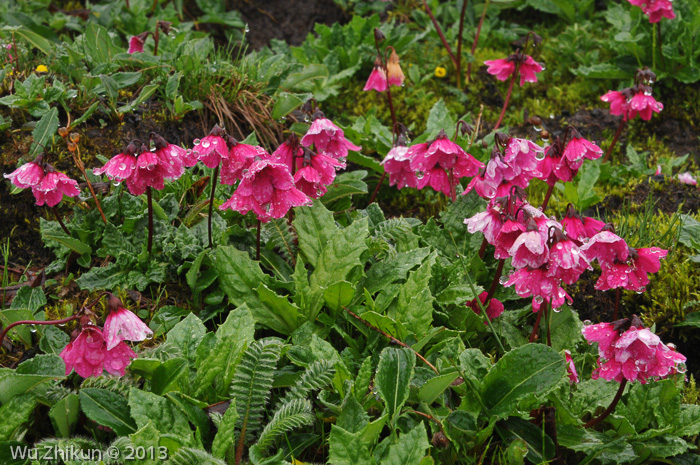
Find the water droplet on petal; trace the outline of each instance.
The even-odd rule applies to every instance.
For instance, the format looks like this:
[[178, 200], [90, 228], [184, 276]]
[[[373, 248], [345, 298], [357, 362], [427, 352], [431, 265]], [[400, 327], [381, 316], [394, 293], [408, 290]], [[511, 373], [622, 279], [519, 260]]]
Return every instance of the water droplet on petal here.
[[533, 300], [534, 300], [534, 302], [540, 305], [542, 304], [544, 300], [543, 297], [538, 295], [539, 296], [535, 296]]
[[584, 320], [583, 323], [584, 326], [589, 326], [593, 324], [591, 320]]
[[687, 371], [687, 367], [685, 363], [680, 363], [676, 366], [676, 370], [680, 373], [684, 373]]
[[501, 276], [499, 279], [499, 283], [502, 285], [504, 285], [509, 281], [509, 277], [507, 276]]
[[119, 167], [117, 168], [122, 171], [126, 169], [126, 164], [124, 163], [120, 163]]
[[193, 142], [194, 145], [199, 145], [201, 144], [201, 140], [199, 139], [195, 139]]

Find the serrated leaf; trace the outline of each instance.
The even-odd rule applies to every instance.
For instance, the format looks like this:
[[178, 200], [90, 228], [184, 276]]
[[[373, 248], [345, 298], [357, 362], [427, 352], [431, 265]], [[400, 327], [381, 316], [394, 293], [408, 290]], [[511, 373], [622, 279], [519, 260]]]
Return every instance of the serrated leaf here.
[[427, 434], [424, 423], [422, 422], [407, 433], [400, 434], [397, 441], [389, 446], [388, 450], [384, 458], [380, 461], [380, 465], [416, 465], [421, 461], [430, 445], [427, 438]]
[[215, 457], [223, 459], [226, 457], [226, 453], [230, 446], [234, 445], [235, 439], [235, 427], [238, 417], [238, 413], [236, 407], [235, 399], [232, 399], [231, 402], [222, 419], [212, 445], [212, 453]]
[[[133, 387], [129, 393], [128, 405], [130, 409], [131, 415], [135, 421], [138, 428], [142, 428], [152, 421], [154, 427], [159, 431], [162, 437], [167, 437], [176, 443], [182, 445], [194, 445], [194, 440], [190, 426], [186, 416], [173, 402], [168, 399], [149, 392], [142, 391]], [[174, 449], [178, 448], [174, 445]]]
[[416, 357], [414, 352], [409, 349], [386, 348], [382, 351], [376, 373], [375, 378], [375, 385], [378, 390], [381, 397], [385, 403], [386, 411], [392, 421], [403, 405], [408, 398], [410, 387], [410, 382], [413, 377]]
[[137, 430], [135, 423], [129, 412], [129, 407], [126, 399], [120, 395], [110, 390], [98, 388], [82, 388], [79, 393], [81, 410], [86, 414], [86, 416], [100, 425], [109, 427], [115, 431], [118, 435], [127, 435], [133, 433]]
[[454, 133], [456, 121], [450, 114], [443, 100], [441, 99], [434, 104], [429, 113], [426, 125], [426, 131], [430, 138], [437, 136], [442, 129], [451, 138]]
[[36, 406], [37, 402], [34, 396], [30, 394], [23, 394], [14, 397], [8, 401], [4, 401], [0, 409], [0, 417], [2, 420], [0, 423], [0, 441], [6, 441], [10, 439], [19, 428], [23, 424], [28, 421], [30, 415]]
[[[136, 450], [144, 450], [150, 452], [149, 447], [152, 447], [159, 452], [160, 434], [154, 426], [152, 422], [150, 422], [137, 431], [129, 436], [129, 438]], [[160, 454], [161, 453], [153, 454], [145, 453], [146, 457], [144, 460], [135, 460], [133, 465], [156, 465], [162, 462], [159, 458]]]
[[431, 269], [436, 259], [436, 254], [432, 253], [416, 271], [411, 272], [406, 282], [400, 289], [397, 298], [388, 308], [387, 315], [394, 320], [402, 322], [407, 329], [419, 337], [424, 336], [431, 327], [433, 308], [433, 297], [430, 290]]
[[366, 288], [373, 294], [381, 290], [391, 283], [404, 279], [408, 276], [409, 271], [421, 264], [430, 253], [430, 249], [426, 247], [399, 253], [386, 259], [374, 264], [367, 272]]
[[370, 454], [368, 446], [361, 438], [359, 433], [353, 434], [333, 424], [331, 431], [329, 442], [329, 463], [336, 465], [373, 465], [376, 463]]
[[297, 209], [293, 223], [299, 237], [299, 248], [304, 258], [305, 262], [315, 267], [323, 249], [330, 239], [337, 233], [338, 229], [335, 224], [332, 214], [320, 201], [315, 200], [313, 206], [309, 208]]
[[175, 346], [189, 363], [194, 366], [197, 348], [201, 342], [206, 332], [206, 329], [201, 320], [195, 314], [189, 314], [186, 318], [173, 327], [167, 334], [167, 341]]

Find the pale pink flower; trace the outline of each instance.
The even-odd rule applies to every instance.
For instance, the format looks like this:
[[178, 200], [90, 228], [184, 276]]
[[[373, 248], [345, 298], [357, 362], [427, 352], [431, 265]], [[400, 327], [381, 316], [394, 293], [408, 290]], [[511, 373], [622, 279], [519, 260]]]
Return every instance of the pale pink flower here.
[[541, 174], [539, 171], [539, 162], [544, 156], [545, 149], [534, 142], [525, 139], [511, 138], [508, 139], [504, 152], [504, 161], [510, 170], [505, 169], [503, 172], [504, 178], [523, 188], [527, 187], [531, 179], [539, 177]]
[[559, 230], [554, 229], [553, 243], [549, 249], [548, 275], [560, 279], [565, 283], [570, 285], [577, 281], [581, 274], [586, 270], [592, 269], [589, 262], [586, 258], [580, 251], [578, 245], [571, 240]]
[[40, 184], [44, 176], [44, 171], [43, 164], [39, 155], [35, 161], [24, 164], [11, 173], [9, 174], [4, 174], [3, 176], [8, 179], [17, 187], [22, 189], [27, 188], [34, 187]]
[[448, 173], [443, 169], [436, 167], [423, 172], [417, 173], [418, 183], [417, 188], [422, 189], [428, 185], [437, 192], [441, 192], [448, 196], [451, 196], [451, 186], [456, 184], [450, 182]]
[[[486, 309], [486, 313], [488, 317], [491, 321], [501, 315], [504, 311], [504, 307], [502, 303], [497, 299], [491, 298]], [[466, 305], [470, 308], [477, 314], [481, 315], [481, 309], [475, 298], [467, 302]], [[485, 305], [488, 292], [483, 292], [478, 296], [481, 301], [482, 305]], [[484, 321], [484, 324], [488, 325], [488, 321]]]
[[53, 207], [62, 201], [63, 195], [71, 197], [77, 196], [80, 192], [77, 181], [73, 180], [63, 173], [56, 171], [47, 164], [47, 170], [45, 175], [41, 182], [32, 188], [32, 191], [36, 200], [36, 205], [40, 206], [45, 204], [50, 207]]
[[547, 271], [546, 267], [534, 268], [525, 267], [517, 270], [508, 276], [508, 280], [504, 286], [506, 287], [515, 286], [515, 290], [518, 295], [523, 298], [533, 296], [532, 304], [533, 312], [537, 312], [545, 301], [551, 303], [552, 308], [560, 308], [567, 300], [571, 303], [573, 300], [560, 285], [560, 280], [551, 276], [547, 276]]
[[349, 150], [358, 151], [362, 148], [353, 144], [345, 138], [343, 130], [322, 115], [322, 113], [317, 111], [316, 116], [309, 129], [301, 140], [301, 144], [308, 148], [314, 145], [318, 153], [324, 153], [344, 163]]
[[410, 158], [408, 154], [408, 147], [400, 145], [393, 146], [381, 163], [384, 167], [385, 172], [389, 174], [390, 186], [396, 185], [399, 190], [405, 187], [417, 188], [418, 184], [418, 179], [415, 172], [410, 168]]
[[549, 249], [546, 243], [546, 239], [540, 232], [534, 219], [530, 218], [527, 224], [526, 230], [519, 235], [514, 242], [508, 253], [512, 258], [512, 266], [516, 268], [521, 268], [527, 266], [534, 268], [538, 268], [547, 262], [549, 254]]
[[591, 237], [590, 240], [581, 246], [580, 251], [585, 254], [586, 258], [591, 261], [596, 258], [601, 265], [610, 264], [616, 261], [621, 262], [625, 262], [629, 255], [629, 248], [624, 240], [612, 232], [604, 230]]
[[252, 210], [260, 221], [267, 222], [273, 218], [281, 218], [285, 216], [290, 208], [295, 206], [310, 205], [311, 201], [305, 194], [296, 188], [291, 174], [287, 166], [267, 159], [261, 159], [253, 162], [243, 176], [241, 182], [231, 198], [220, 206], [220, 210], [232, 209], [244, 214]]
[[634, 118], [638, 113], [643, 120], [647, 121], [651, 119], [653, 112], [659, 113], [663, 108], [663, 104], [655, 100], [651, 93], [649, 86], [642, 86], [646, 89], [638, 91], [631, 99], [629, 105], [629, 119]]
[[683, 172], [685, 173], [679, 173], [677, 177], [680, 182], [684, 184], [695, 185], [697, 185], [697, 181], [693, 176], [692, 174], [688, 172]]
[[379, 92], [383, 92], [387, 90], [388, 86], [387, 76], [385, 71], [380, 63], [375, 62], [374, 67], [362, 91], [374, 90]]
[[130, 364], [130, 359], [136, 358], [136, 354], [123, 342], [118, 343], [112, 350], [108, 350], [102, 332], [96, 326], [86, 325], [75, 340], [69, 343], [59, 355], [66, 363], [66, 376], [74, 369], [78, 375], [84, 378], [101, 376], [104, 370], [111, 374], [124, 376], [126, 366]]
[[123, 307], [122, 302], [117, 298], [111, 295], [108, 305], [110, 312], [105, 321], [103, 332], [106, 342], [106, 346], [107, 350], [112, 350], [120, 343], [125, 340], [136, 342], [142, 341], [153, 336], [153, 331], [146, 325], [141, 320], [137, 315]]
[[537, 62], [529, 55], [525, 55], [525, 60], [521, 65], [519, 70], [520, 74], [520, 86], [522, 87], [526, 81], [532, 83], [537, 82], [537, 78], [536, 74], [544, 70], [544, 68], [541, 64]]
[[567, 368], [569, 380], [570, 384], [578, 383], [579, 381], [578, 375], [574, 363], [573, 359], [569, 350], [565, 350], [565, 359], [567, 364]]
[[469, 218], [464, 220], [464, 224], [467, 224], [467, 229], [470, 234], [473, 234], [478, 231], [483, 233], [486, 240], [489, 244], [494, 244], [503, 224], [501, 209], [499, 204], [492, 201], [486, 211], [480, 212]]

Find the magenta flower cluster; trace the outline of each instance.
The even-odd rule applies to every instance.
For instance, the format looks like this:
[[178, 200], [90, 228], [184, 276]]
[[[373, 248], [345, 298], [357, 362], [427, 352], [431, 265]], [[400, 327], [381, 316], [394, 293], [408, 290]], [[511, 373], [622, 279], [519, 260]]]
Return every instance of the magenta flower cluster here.
[[36, 205], [40, 206], [45, 204], [50, 207], [56, 206], [62, 199], [64, 195], [71, 197], [77, 196], [80, 192], [77, 181], [73, 180], [63, 173], [56, 171], [51, 165], [43, 162], [43, 157], [41, 154], [32, 162], [23, 165], [13, 172], [9, 174], [4, 174], [4, 177], [9, 179], [16, 187], [23, 188], [31, 188], [36, 201]]

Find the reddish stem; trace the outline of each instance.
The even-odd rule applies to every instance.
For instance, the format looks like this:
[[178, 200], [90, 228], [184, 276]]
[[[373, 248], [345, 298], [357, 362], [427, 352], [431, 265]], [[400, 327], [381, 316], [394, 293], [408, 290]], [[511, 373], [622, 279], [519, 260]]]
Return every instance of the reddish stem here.
[[453, 171], [451, 168], [449, 171], [449, 180], [451, 188], [451, 199], [453, 203], [456, 202], [456, 185], [454, 181], [454, 176]]
[[213, 180], [211, 190], [209, 210], [208, 225], [208, 230], [209, 248], [213, 248], [212, 233], [212, 220], [214, 199], [217, 180], [219, 173], [219, 166], [217, 165], [214, 170], [213, 176]]
[[547, 338], [547, 344], [550, 348], [552, 346], [551, 337], [551, 321], [552, 311], [551, 313], [552, 308], [551, 303], [550, 303], [546, 301], [544, 303], [544, 309], [547, 313], [547, 330], [546, 334]]
[[495, 272], [494, 278], [488, 291], [487, 297], [485, 301], [485, 306], [487, 305], [495, 293], [497, 288], [500, 283], [500, 277], [501, 277], [505, 261], [505, 259], [500, 259]]
[[260, 260], [260, 250], [261, 230], [261, 222], [259, 219], [257, 225], [256, 246], [256, 260]]
[[480, 259], [483, 259], [487, 245], [488, 245], [488, 243], [485, 237], [484, 238], [481, 245], [479, 250], [478, 255]]
[[543, 212], [546, 209], [549, 201], [551, 197], [553, 191], [554, 185], [549, 185], [548, 189], [546, 193], [545, 198], [543, 202], [541, 207]]
[[34, 325], [55, 325], [64, 324], [77, 319], [79, 315], [73, 315], [73, 316], [58, 320], [43, 321], [23, 320], [17, 321], [10, 324], [6, 326], [0, 334], [0, 348], [4, 339], [9, 330], [16, 326], [29, 324]]
[[65, 233], [70, 236], [70, 232], [69, 231], [63, 222], [61, 218], [60, 214], [55, 206], [52, 209], [54, 215], [59, 224]]
[[147, 199], [148, 215], [148, 234], [147, 247], [147, 251], [150, 255], [152, 249], [153, 235], [153, 214], [152, 195], [151, 188], [150, 186], [146, 188]]
[[426, 10], [426, 12], [430, 18], [449, 56], [455, 67], [455, 69], [459, 69], [458, 63], [438, 23], [432, 11], [425, 0], [423, 0], [423, 4]]
[[[393, 104], [391, 91], [390, 89], [391, 85], [387, 85], [387, 93], [386, 91], [388, 103], [390, 110], [392, 121], [392, 127], [395, 127], [397, 123], [395, 112]], [[385, 73], [386, 71], [386, 66], [385, 68]]]
[[539, 326], [541, 321], [542, 315], [542, 310], [540, 307], [540, 311], [537, 312], [537, 315], [535, 323], [533, 329], [529, 338], [529, 342], [532, 343], [534, 342], [536, 337]]
[[461, 69], [462, 47], [463, 39], [463, 34], [464, 20], [466, 12], [466, 8], [468, 0], [463, 0], [462, 8], [460, 16], [459, 26], [458, 31], [457, 56], [457, 67], [456, 71], [457, 79], [457, 86], [460, 90], [462, 88]]
[[617, 404], [620, 400], [627, 383], [627, 379], [624, 377], [620, 384], [620, 386], [614, 398], [611, 403], [605, 411], [599, 416], [591, 420], [582, 426], [585, 428], [589, 428], [594, 426], [600, 423], [611, 414], [614, 410]]
[[379, 182], [376, 187], [369, 201], [369, 204], [373, 203], [380, 188], [381, 187], [386, 176], [386, 170], [382, 175]]
[[621, 289], [618, 287], [616, 290], [615, 306], [614, 308], [613, 321], [618, 321], [619, 307], [621, 295]]
[[[475, 37], [472, 46], [471, 51], [471, 55], [474, 56], [477, 46], [480, 34], [485, 18], [489, 4], [488, 0], [484, 4], [484, 6], [478, 25]], [[471, 61], [468, 65], [467, 78], [467, 82], [471, 81], [470, 80], [472, 65]]]
[[612, 151], [616, 144], [620, 136], [626, 122], [624, 118], [623, 118], [620, 123], [614, 136], [613, 140], [611, 144], [608, 148], [602, 161], [604, 164], [610, 158]]
[[501, 113], [497, 122], [493, 130], [497, 130], [501, 123], [504, 117], [512, 92], [515, 80], [519, 72], [517, 66], [516, 69], [511, 77], [506, 97]]

